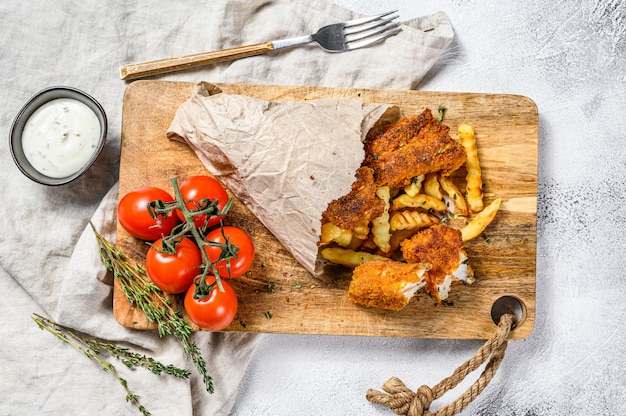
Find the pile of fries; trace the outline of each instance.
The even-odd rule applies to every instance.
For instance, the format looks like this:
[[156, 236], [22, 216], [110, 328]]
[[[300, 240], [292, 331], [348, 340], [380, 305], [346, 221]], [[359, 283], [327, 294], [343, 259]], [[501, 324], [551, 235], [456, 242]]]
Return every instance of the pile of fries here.
[[483, 182], [473, 125], [463, 124], [458, 127], [459, 141], [465, 150], [466, 156], [465, 166], [467, 171], [465, 188], [463, 192], [453, 181], [449, 175], [433, 172], [415, 177], [410, 184], [401, 189], [382, 186], [376, 187], [376, 194], [384, 203], [383, 214], [371, 220], [365, 220], [357, 227], [351, 230], [343, 229], [330, 222], [323, 224], [320, 238], [321, 256], [329, 262], [353, 268], [369, 260], [390, 260], [403, 261], [399, 248], [402, 241], [409, 238], [422, 229], [443, 223], [460, 231], [464, 242], [468, 241], [480, 235], [493, 220], [500, 207], [501, 199], [497, 198], [485, 208], [483, 201]]

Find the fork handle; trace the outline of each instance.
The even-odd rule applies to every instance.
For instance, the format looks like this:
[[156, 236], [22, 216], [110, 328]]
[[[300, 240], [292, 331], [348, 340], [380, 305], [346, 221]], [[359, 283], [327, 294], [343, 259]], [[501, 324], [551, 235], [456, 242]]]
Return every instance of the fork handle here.
[[221, 50], [201, 53], [174, 58], [170, 58], [142, 63], [127, 65], [120, 67], [120, 77], [122, 80], [138, 78], [182, 69], [201, 65], [246, 57], [266, 53], [275, 49], [273, 42], [266, 42]]

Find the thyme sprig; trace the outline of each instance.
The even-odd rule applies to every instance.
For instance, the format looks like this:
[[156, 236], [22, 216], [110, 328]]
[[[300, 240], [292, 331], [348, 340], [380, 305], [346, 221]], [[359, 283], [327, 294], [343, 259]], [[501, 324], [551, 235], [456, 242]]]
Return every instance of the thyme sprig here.
[[122, 291], [130, 304], [135, 306], [144, 313], [148, 322], [156, 323], [159, 336], [173, 335], [179, 340], [183, 347], [183, 351], [192, 361], [198, 372], [202, 375], [206, 390], [210, 393], [214, 392], [213, 378], [207, 373], [206, 363], [202, 356], [199, 348], [189, 339], [193, 329], [182, 316], [181, 312], [173, 308], [170, 301], [157, 286], [148, 279], [144, 268], [138, 264], [131, 264], [122, 253], [118, 250], [99, 233], [91, 223], [91, 225], [100, 248], [100, 256], [107, 269], [113, 273], [114, 277], [119, 283]]
[[108, 352], [112, 356], [120, 361], [129, 368], [141, 367], [147, 369], [155, 375], [160, 375], [164, 373], [179, 378], [188, 379], [191, 373], [189, 370], [179, 368], [173, 365], [165, 365], [154, 359], [143, 354], [136, 353], [127, 348], [95, 339], [89, 341], [90, 348], [97, 353], [103, 350]]
[[442, 122], [444, 117], [444, 114], [447, 109], [445, 106], [441, 105], [439, 105], [438, 109], [438, 113], [437, 122]]
[[145, 407], [139, 403], [139, 396], [134, 393], [129, 389], [127, 381], [119, 374], [111, 362], [103, 360], [99, 356], [104, 349], [113, 357], [119, 360], [129, 368], [141, 367], [149, 369], [153, 373], [159, 375], [164, 372], [170, 375], [181, 378], [189, 378], [190, 374], [188, 370], [179, 368], [172, 365], [165, 365], [153, 359], [142, 354], [136, 353], [127, 348], [120, 347], [98, 339], [85, 336], [69, 328], [63, 326], [51, 320], [34, 313], [32, 318], [42, 330], [46, 330], [84, 354], [89, 358], [97, 362], [104, 371], [113, 375], [119, 382], [126, 391], [126, 401], [132, 403], [141, 411], [144, 416], [149, 416], [150, 412]]

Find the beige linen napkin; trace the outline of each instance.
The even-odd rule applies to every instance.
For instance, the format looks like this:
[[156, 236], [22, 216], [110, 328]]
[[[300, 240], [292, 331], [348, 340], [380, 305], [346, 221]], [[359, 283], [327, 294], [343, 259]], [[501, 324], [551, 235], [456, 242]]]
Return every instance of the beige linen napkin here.
[[[374, 46], [343, 53], [327, 53], [314, 44], [290, 49], [283, 49], [263, 55], [205, 67], [195, 70], [199, 78], [210, 82], [259, 83], [263, 84], [400, 89], [414, 89], [447, 48], [454, 37], [452, 26], [445, 13], [441, 12], [401, 22], [403, 31]], [[361, 17], [326, 0], [306, 1], [302, 0], [284, 1], [253, 0], [226, 2], [221, 10], [223, 19], [216, 25], [207, 25], [209, 32], [206, 37], [209, 41], [206, 50], [217, 50], [247, 44], [287, 38], [313, 33], [319, 28], [329, 24]]]

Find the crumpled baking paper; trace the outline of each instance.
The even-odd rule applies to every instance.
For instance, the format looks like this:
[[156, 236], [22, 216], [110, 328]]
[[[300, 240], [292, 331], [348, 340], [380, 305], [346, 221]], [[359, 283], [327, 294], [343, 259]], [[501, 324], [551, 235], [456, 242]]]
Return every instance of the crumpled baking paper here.
[[363, 140], [370, 128], [380, 119], [387, 119], [399, 111], [397, 107], [387, 104], [365, 104], [359, 99], [330, 99], [306, 101], [271, 101], [240, 95], [222, 93], [217, 85], [201, 82], [195, 86], [192, 96], [180, 106], [167, 132], [168, 138], [185, 142], [192, 148], [210, 173], [231, 190], [310, 273], [317, 275], [323, 272], [318, 266], [318, 245], [322, 214], [330, 202], [348, 193], [355, 178], [355, 173], [364, 159]]

